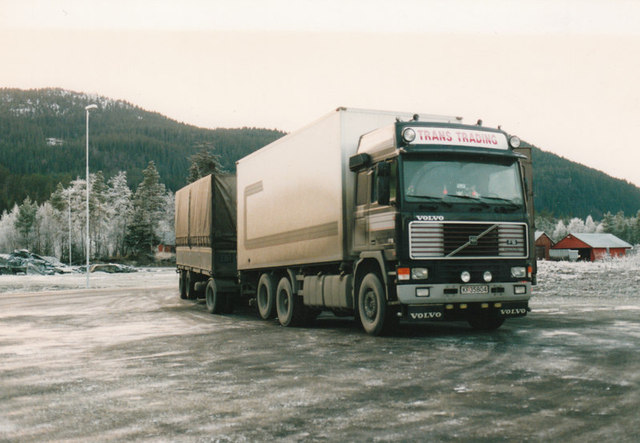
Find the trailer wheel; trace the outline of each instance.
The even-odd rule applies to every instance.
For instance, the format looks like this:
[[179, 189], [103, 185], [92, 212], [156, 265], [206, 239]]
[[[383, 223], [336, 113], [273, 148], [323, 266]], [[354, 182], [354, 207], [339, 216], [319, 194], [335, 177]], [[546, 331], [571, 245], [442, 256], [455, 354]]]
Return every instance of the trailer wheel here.
[[182, 270], [184, 271], [180, 271], [179, 276], [179, 288], [180, 298], [182, 299], [186, 299], [187, 297], [187, 282], [186, 271]]
[[304, 305], [297, 295], [293, 293], [291, 282], [289, 280], [287, 276], [281, 278], [277, 287], [275, 301], [278, 319], [281, 325], [287, 327], [300, 325], [304, 312]]
[[272, 276], [270, 274], [264, 273], [260, 277], [257, 287], [256, 296], [256, 301], [259, 317], [265, 320], [273, 318], [276, 316], [275, 299], [276, 290]]
[[357, 309], [359, 318], [364, 330], [369, 334], [375, 336], [389, 331], [394, 319], [389, 318], [391, 313], [387, 308], [384, 288], [377, 274], [373, 273], [369, 273], [364, 278], [361, 283], [358, 293]]
[[213, 314], [217, 314], [221, 313], [225, 303], [225, 297], [217, 291], [216, 285], [214, 280], [210, 279], [207, 284], [206, 289], [205, 296], [207, 309], [209, 313]]
[[492, 331], [497, 329], [504, 323], [505, 319], [497, 316], [485, 315], [472, 316], [468, 318], [468, 322], [472, 328], [477, 330], [484, 331]]
[[197, 294], [195, 288], [195, 284], [197, 280], [197, 277], [195, 273], [191, 271], [187, 271], [186, 286], [186, 298], [190, 300], [196, 300], [197, 298]]

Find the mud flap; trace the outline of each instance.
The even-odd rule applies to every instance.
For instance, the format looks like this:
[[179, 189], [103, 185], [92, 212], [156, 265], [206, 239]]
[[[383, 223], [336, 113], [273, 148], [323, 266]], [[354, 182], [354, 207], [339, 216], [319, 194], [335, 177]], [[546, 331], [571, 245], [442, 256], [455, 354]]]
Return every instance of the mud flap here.
[[408, 305], [407, 308], [407, 312], [406, 319], [410, 321], [440, 320], [444, 319], [444, 305]]
[[526, 315], [531, 310], [528, 306], [528, 302], [503, 302], [498, 304], [494, 308], [497, 314], [501, 317], [505, 318], [522, 317]]

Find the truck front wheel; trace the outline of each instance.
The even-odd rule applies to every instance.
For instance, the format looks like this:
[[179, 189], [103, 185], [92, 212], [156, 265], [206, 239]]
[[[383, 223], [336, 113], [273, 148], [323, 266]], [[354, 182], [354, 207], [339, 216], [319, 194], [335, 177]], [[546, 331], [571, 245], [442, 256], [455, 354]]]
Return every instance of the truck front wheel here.
[[304, 306], [301, 300], [293, 292], [291, 283], [287, 277], [282, 277], [280, 280], [276, 290], [275, 302], [278, 319], [282, 326], [296, 326], [301, 323], [304, 312]]
[[369, 273], [363, 279], [358, 292], [358, 304], [357, 306], [359, 318], [364, 330], [369, 334], [374, 336], [382, 334], [388, 331], [392, 327], [393, 319], [389, 317], [392, 314], [387, 307], [384, 288], [377, 274], [373, 273]]
[[265, 320], [273, 318], [276, 316], [275, 301], [276, 288], [275, 287], [272, 276], [266, 273], [261, 275], [257, 287], [256, 298], [258, 313], [261, 318]]

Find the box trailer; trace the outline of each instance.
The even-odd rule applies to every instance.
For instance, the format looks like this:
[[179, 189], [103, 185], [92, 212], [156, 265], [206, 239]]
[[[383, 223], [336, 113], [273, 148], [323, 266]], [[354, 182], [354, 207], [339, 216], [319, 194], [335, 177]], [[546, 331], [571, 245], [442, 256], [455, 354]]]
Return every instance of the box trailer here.
[[205, 293], [208, 309], [213, 313], [221, 312], [229, 307], [231, 303], [229, 296], [237, 291], [236, 249], [236, 179], [234, 175], [208, 175], [184, 187], [176, 192], [175, 197], [176, 262], [179, 275], [179, 288], [181, 299], [196, 299], [199, 293]]

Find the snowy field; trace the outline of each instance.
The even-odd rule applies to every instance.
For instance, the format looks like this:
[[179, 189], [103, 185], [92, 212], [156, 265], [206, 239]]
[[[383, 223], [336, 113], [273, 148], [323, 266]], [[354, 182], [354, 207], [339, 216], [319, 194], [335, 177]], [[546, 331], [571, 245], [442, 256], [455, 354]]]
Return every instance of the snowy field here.
[[574, 301], [576, 297], [586, 298], [585, 303], [598, 304], [598, 300], [602, 300], [603, 303], [610, 304], [607, 300], [608, 295], [616, 297], [616, 305], [621, 305], [626, 300], [637, 306], [640, 299], [640, 254], [635, 254], [624, 258], [618, 258], [592, 262], [565, 262], [544, 261], [538, 262], [538, 285], [534, 287], [532, 305], [539, 303], [564, 303], [566, 297], [571, 297]]
[[[178, 277], [175, 268], [138, 268], [138, 272], [112, 274], [101, 272], [91, 273], [89, 277], [89, 288], [94, 289], [141, 287], [146, 288], [175, 286], [177, 289]], [[81, 290], [86, 288], [86, 274], [74, 273], [46, 275], [0, 275], [0, 294], [6, 294], [59, 291], [76, 289]]]
[[[571, 297], [602, 298], [604, 294], [612, 293], [623, 300], [637, 301], [640, 289], [640, 253], [621, 259], [615, 259], [593, 262], [568, 262], [542, 261], [538, 263], [538, 285], [534, 287], [534, 297], [531, 304], [535, 306], [537, 300], [544, 303], [555, 302], [562, 303], [563, 297]], [[166, 287], [174, 285], [177, 290], [178, 276], [174, 268], [139, 268], [138, 272], [130, 273], [111, 274], [100, 272], [90, 273], [89, 287], [93, 289], [148, 287]], [[71, 273], [51, 276], [41, 275], [0, 275], [0, 294], [9, 293], [25, 293], [62, 290], [84, 289], [86, 285], [86, 274]]]

